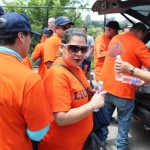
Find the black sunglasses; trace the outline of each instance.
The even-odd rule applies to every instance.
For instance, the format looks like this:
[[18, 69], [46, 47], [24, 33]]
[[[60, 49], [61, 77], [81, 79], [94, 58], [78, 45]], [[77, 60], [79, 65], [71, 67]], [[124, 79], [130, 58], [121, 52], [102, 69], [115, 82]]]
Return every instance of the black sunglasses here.
[[72, 45], [63, 44], [63, 46], [65, 46], [73, 53], [79, 53], [77, 52], [81, 51], [81, 53], [86, 53], [88, 49], [88, 46], [84, 46]]

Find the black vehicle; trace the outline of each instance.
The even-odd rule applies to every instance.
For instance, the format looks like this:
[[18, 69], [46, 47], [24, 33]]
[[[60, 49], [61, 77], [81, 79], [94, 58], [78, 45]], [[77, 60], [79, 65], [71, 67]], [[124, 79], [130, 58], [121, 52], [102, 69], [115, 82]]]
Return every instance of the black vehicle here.
[[[94, 4], [92, 8], [93, 13], [94, 12], [98, 12], [99, 15], [110, 14], [115, 13], [119, 13], [123, 16], [130, 22], [133, 24], [134, 24], [133, 20], [131, 20], [128, 16], [128, 15], [133, 17], [144, 23], [148, 28], [149, 31], [150, 29], [150, 0], [97, 0]], [[133, 117], [137, 120], [141, 122], [144, 126], [150, 128], [150, 84], [146, 84], [139, 90], [137, 90], [136, 95], [135, 108], [133, 113]], [[147, 43], [150, 39], [150, 31], [146, 36], [143, 42]]]

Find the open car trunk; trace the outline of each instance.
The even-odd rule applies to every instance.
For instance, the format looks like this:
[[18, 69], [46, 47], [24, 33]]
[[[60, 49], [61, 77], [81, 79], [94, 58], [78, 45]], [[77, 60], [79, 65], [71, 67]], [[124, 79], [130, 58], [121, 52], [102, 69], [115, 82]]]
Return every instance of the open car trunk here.
[[[128, 21], [134, 24], [134, 23], [130, 18], [129, 16], [131, 16], [136, 19], [137, 19], [146, 25], [147, 25], [148, 29], [150, 29], [150, 0], [97, 0], [94, 4], [92, 8], [93, 13], [94, 12], [98, 12], [99, 15], [110, 14], [115, 13], [119, 13], [125, 17]], [[142, 91], [137, 91], [136, 94], [135, 108], [133, 113], [133, 117], [141, 122], [146, 126], [150, 128], [150, 84], [146, 84], [147, 88], [145, 86]], [[150, 39], [150, 31], [145, 38], [144, 42], [147, 43]]]
[[150, 0], [97, 0], [94, 4], [92, 8], [93, 13], [94, 12], [98, 12], [99, 15], [107, 14], [118, 13], [122, 14], [123, 16], [132, 22], [127, 15], [129, 15], [139, 20], [148, 26], [150, 26]]

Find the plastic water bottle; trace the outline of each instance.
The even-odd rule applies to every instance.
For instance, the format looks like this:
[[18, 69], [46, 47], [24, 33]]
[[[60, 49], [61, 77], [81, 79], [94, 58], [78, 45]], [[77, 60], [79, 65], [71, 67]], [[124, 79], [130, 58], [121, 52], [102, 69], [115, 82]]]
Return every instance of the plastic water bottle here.
[[[115, 72], [115, 77], [117, 81], [122, 81], [122, 73], [118, 72]], [[116, 60], [118, 61], [122, 61], [121, 56], [119, 55], [117, 55]]]
[[[103, 85], [103, 81], [99, 81], [99, 82], [96, 93], [94, 94], [97, 94], [103, 91], [104, 90]], [[100, 109], [96, 109], [95, 111], [94, 109], [94, 112], [98, 112], [99, 110]]]
[[133, 84], [134, 85], [138, 83], [141, 84], [145, 83], [144, 82], [144, 81], [136, 77], [128, 76], [123, 75], [122, 80], [123, 83]]
[[103, 81], [99, 81], [98, 87], [97, 90], [98, 93], [102, 92], [104, 90], [103, 87]]

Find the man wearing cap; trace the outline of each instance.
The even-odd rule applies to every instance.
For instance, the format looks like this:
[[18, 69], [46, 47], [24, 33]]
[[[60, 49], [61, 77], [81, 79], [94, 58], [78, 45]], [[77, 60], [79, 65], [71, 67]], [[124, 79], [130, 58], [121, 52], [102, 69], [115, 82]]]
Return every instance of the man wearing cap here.
[[[42, 78], [43, 78], [45, 74], [45, 70], [44, 57], [44, 48], [45, 42], [37, 44], [31, 56], [31, 59], [36, 63], [34, 64], [38, 65], [38, 73], [41, 77]], [[45, 41], [50, 38], [53, 34], [53, 33], [52, 29], [46, 28], [45, 29], [44, 27], [43, 34], [45, 37]]]
[[71, 28], [71, 25], [74, 25], [74, 23], [72, 23], [70, 19], [66, 16], [61, 16], [57, 18], [56, 17], [55, 24], [55, 30], [56, 34], [51, 37], [45, 42], [44, 51], [44, 62], [46, 66], [46, 69], [50, 68], [52, 64], [55, 60], [57, 58], [59, 46], [60, 45], [62, 36], [64, 31], [67, 29]]
[[120, 30], [121, 29], [118, 22], [116, 21], [111, 21], [107, 23], [105, 27], [105, 32], [101, 34], [95, 39], [94, 46], [94, 67], [95, 77], [97, 81], [100, 81], [100, 75], [101, 71], [105, 58], [108, 46], [110, 41], [114, 36], [118, 34], [118, 30]]
[[[100, 78], [104, 83], [104, 88], [107, 92], [105, 96], [105, 105], [111, 117], [116, 107], [117, 108], [118, 124], [118, 132], [117, 136], [115, 140], [115, 143], [117, 147], [117, 150], [126, 150], [128, 147], [129, 142], [128, 135], [130, 127], [132, 111], [133, 111], [135, 103], [134, 98], [135, 100], [135, 89], [136, 89], [135, 85], [131, 84], [127, 84], [117, 80], [115, 78], [114, 64], [116, 60], [116, 56], [119, 55], [121, 56], [122, 60], [128, 62], [134, 66], [135, 67], [131, 67], [130, 71], [130, 75], [131, 77], [134, 73], [135, 68], [141, 68], [143, 64], [146, 68], [150, 69], [150, 52], [147, 48], [145, 44], [141, 41], [144, 37], [147, 31], [147, 30], [146, 26], [142, 23], [138, 23], [134, 24], [129, 32], [122, 34], [117, 35], [110, 41], [107, 52], [105, 60], [103, 67], [101, 71]], [[108, 130], [106, 128], [105, 133], [108, 134]]]
[[32, 145], [30, 139], [37, 141], [41, 140], [48, 130], [50, 125], [50, 121], [53, 119], [46, 97], [43, 84], [41, 78], [36, 73], [25, 66], [21, 64], [21, 60], [26, 57], [29, 50], [31, 40], [30, 37], [31, 34], [39, 34], [32, 30], [28, 18], [24, 15], [19, 13], [13, 12], [8, 12], [0, 17], [0, 56], [0, 97], [0, 150], [32, 150]]

